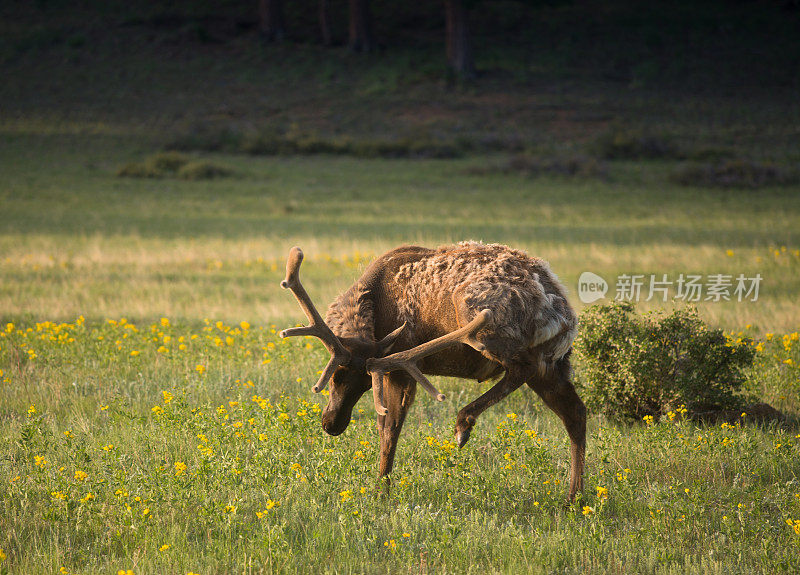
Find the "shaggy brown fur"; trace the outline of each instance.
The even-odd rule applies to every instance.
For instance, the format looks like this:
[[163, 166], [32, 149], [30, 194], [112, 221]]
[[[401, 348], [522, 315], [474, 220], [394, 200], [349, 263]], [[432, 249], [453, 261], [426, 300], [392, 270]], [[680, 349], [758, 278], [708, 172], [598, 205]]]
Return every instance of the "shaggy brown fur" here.
[[398, 303], [400, 310], [399, 317], [412, 331], [422, 315], [421, 311], [444, 294], [452, 294], [453, 304], [459, 314], [459, 323], [467, 323], [478, 311], [489, 308], [492, 312], [492, 318], [476, 337], [487, 346], [487, 355], [501, 363], [507, 360], [519, 360], [538, 350], [542, 361], [549, 364], [563, 357], [570, 348], [577, 333], [577, 318], [567, 301], [564, 289], [545, 261], [503, 245], [463, 242], [453, 246], [440, 247], [428, 256], [401, 266], [394, 278], [400, 299]]

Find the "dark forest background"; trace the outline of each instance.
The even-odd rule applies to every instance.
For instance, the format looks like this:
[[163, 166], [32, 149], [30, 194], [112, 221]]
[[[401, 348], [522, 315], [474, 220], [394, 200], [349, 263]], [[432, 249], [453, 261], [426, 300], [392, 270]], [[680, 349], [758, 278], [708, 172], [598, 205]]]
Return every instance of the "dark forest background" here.
[[465, 143], [472, 149], [516, 148], [552, 143], [580, 143], [621, 127], [716, 145], [785, 148], [797, 141], [797, 97], [800, 84], [800, 3], [793, 0], [656, 1], [652, 2], [573, 0], [532, 1], [478, 0], [419, 2], [319, 0], [178, 0], [173, 2], [40, 0], [3, 2], [0, 8], [0, 121], [18, 131], [37, 126], [90, 129], [119, 129], [158, 136], [166, 141], [194, 139], [190, 146], [212, 149], [258, 134], [433, 140]]

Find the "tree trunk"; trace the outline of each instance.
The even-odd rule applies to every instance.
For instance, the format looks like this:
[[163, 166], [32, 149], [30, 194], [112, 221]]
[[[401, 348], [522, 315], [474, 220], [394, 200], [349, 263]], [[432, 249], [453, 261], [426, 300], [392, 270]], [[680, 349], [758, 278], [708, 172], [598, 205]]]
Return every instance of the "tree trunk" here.
[[475, 70], [468, 28], [468, 13], [461, 0], [445, 0], [446, 24], [446, 50], [448, 67], [459, 77], [469, 79], [475, 77]]
[[285, 25], [283, 7], [283, 0], [259, 0], [260, 33], [263, 40], [267, 42], [279, 42], [283, 40], [285, 36]]
[[349, 45], [352, 50], [356, 52], [371, 52], [374, 48], [371, 29], [371, 21], [369, 7], [369, 0], [349, 0]]
[[319, 0], [319, 20], [323, 46], [330, 46], [333, 44], [332, 29], [330, 13], [330, 0]]

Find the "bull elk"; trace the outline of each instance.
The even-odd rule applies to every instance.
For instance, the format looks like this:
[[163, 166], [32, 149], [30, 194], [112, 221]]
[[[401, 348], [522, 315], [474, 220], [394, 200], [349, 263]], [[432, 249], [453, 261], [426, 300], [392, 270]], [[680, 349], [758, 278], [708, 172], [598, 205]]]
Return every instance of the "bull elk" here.
[[434, 249], [406, 245], [387, 252], [371, 263], [360, 278], [331, 304], [324, 321], [299, 280], [299, 269], [304, 255], [298, 247], [291, 248], [282, 287], [292, 290], [311, 325], [283, 330], [280, 337], [313, 336], [320, 339], [332, 356], [312, 390], [318, 393], [330, 382], [330, 395], [322, 415], [322, 428], [333, 437], [344, 432], [351, 420], [352, 409], [365, 391], [372, 389], [380, 437], [379, 477], [385, 478], [392, 470], [399, 434], [415, 396], [417, 382], [438, 402], [445, 398], [423, 374], [452, 376], [482, 381], [503, 375], [488, 391], [458, 411], [455, 433], [459, 448], [464, 446], [479, 415], [526, 382], [561, 419], [571, 440], [571, 460], [568, 499], [572, 500], [581, 488], [585, 453], [586, 409], [571, 383], [570, 351], [577, 329], [577, 319], [556, 276], [552, 273], [547, 262], [502, 245], [466, 242]]

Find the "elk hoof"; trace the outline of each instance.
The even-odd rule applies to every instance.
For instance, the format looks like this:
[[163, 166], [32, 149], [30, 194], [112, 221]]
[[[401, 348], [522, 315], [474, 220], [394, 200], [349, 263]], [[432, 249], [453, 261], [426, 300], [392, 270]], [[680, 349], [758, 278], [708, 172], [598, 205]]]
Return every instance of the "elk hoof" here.
[[469, 439], [471, 430], [468, 429], [464, 430], [456, 430], [456, 437], [459, 449], [463, 447]]
[[456, 424], [455, 434], [459, 448], [463, 448], [469, 439], [473, 427], [476, 421], [474, 416], [470, 415], [464, 415], [460, 411]]

